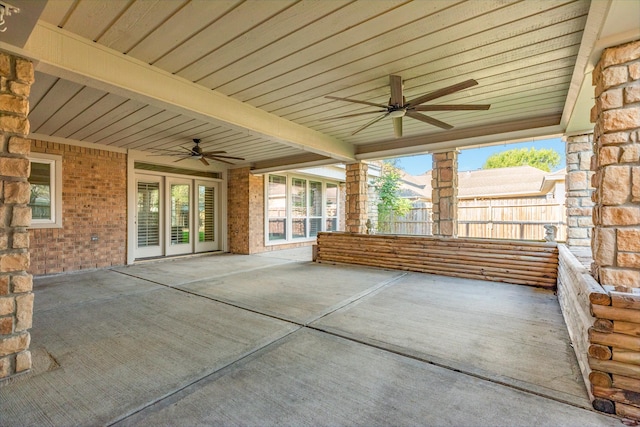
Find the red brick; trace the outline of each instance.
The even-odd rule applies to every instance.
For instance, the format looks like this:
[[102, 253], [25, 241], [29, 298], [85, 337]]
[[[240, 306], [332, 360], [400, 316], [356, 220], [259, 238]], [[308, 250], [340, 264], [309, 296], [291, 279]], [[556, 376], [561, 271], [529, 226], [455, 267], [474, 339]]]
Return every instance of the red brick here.
[[[32, 140], [31, 151], [61, 155], [63, 166], [62, 222], [63, 228], [55, 229], [30, 229], [30, 250], [32, 257], [29, 272], [33, 274], [50, 274], [89, 268], [95, 268], [96, 262], [92, 266], [87, 262], [99, 254], [104, 257], [104, 264], [109, 266], [126, 264], [127, 216], [127, 167], [126, 156], [122, 153], [114, 153], [104, 150], [93, 150], [81, 147], [43, 141]], [[91, 243], [91, 234], [98, 234], [100, 238], [99, 243]]]

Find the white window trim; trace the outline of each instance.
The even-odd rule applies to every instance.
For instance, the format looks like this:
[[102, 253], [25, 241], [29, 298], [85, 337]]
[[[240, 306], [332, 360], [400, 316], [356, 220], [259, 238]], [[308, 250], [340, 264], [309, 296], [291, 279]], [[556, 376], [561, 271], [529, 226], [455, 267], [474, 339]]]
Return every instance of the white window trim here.
[[29, 160], [32, 162], [51, 164], [51, 188], [50, 190], [52, 207], [51, 205], [52, 219], [32, 219], [31, 224], [29, 228], [33, 229], [54, 228], [62, 228], [62, 156], [42, 153], [31, 153]]
[[[326, 188], [327, 184], [335, 184], [338, 190], [340, 189], [340, 182], [328, 179], [323, 179], [316, 176], [309, 176], [298, 174], [278, 173], [264, 175], [264, 235], [264, 242], [265, 246], [273, 246], [290, 244], [294, 243], [313, 242], [317, 237], [293, 238], [292, 233], [292, 224], [293, 220], [292, 213], [292, 180], [295, 178], [307, 180], [307, 189], [310, 181], [322, 182], [322, 225], [321, 229], [323, 232], [328, 218], [339, 218], [337, 217], [328, 217], [326, 214], [326, 201], [327, 195]], [[286, 177], [286, 239], [270, 241], [269, 238], [269, 175], [280, 176]], [[338, 195], [336, 212], [340, 213], [340, 198]], [[307, 215], [307, 219], [312, 217]], [[308, 202], [308, 193], [307, 195], [307, 204]]]

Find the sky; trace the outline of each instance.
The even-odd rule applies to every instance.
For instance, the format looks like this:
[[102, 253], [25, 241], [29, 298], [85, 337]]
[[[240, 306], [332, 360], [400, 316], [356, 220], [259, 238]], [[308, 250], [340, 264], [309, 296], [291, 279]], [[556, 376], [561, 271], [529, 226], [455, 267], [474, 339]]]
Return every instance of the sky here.
[[[484, 163], [488, 157], [495, 153], [517, 148], [528, 148], [544, 149], [551, 148], [560, 154], [561, 159], [560, 164], [554, 171], [565, 167], [565, 143], [559, 138], [550, 139], [497, 145], [479, 148], [469, 149], [461, 149], [458, 158], [458, 169], [460, 172], [481, 169]], [[406, 171], [409, 175], [420, 175], [432, 169], [432, 162], [431, 155], [426, 155], [419, 155], [397, 158], [397, 165]]]

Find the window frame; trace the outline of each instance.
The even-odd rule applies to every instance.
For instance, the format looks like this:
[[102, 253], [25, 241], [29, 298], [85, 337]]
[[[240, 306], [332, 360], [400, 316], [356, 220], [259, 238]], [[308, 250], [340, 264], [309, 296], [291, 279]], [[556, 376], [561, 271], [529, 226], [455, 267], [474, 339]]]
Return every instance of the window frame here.
[[35, 163], [50, 164], [50, 184], [51, 206], [51, 219], [32, 219], [29, 229], [62, 228], [62, 156], [42, 153], [31, 153], [29, 157], [30, 164]]
[[[306, 203], [305, 211], [307, 215], [304, 217], [306, 234], [310, 234], [311, 230], [310, 220], [313, 218], [321, 218], [320, 223], [321, 227], [318, 231], [326, 231], [326, 226], [327, 220], [337, 218], [339, 215], [340, 196], [339, 198], [340, 186], [340, 181], [328, 180], [315, 176], [307, 176], [299, 174], [277, 173], [272, 174], [265, 174], [264, 185], [264, 194], [265, 200], [264, 209], [265, 213], [264, 230], [264, 238], [265, 246], [288, 244], [300, 242], [308, 242], [316, 240], [316, 236], [294, 237], [293, 234], [294, 209], [293, 205], [294, 191], [293, 184], [294, 180], [304, 180], [305, 184], [304, 195]], [[285, 219], [286, 227], [286, 234], [284, 239], [271, 240], [269, 232], [269, 185], [271, 181], [271, 176], [285, 177], [285, 207], [286, 215]], [[312, 207], [310, 206], [311, 200], [311, 183], [321, 183], [321, 216], [315, 215], [311, 216]], [[336, 208], [336, 216], [327, 216], [327, 184], [334, 185], [337, 191]]]

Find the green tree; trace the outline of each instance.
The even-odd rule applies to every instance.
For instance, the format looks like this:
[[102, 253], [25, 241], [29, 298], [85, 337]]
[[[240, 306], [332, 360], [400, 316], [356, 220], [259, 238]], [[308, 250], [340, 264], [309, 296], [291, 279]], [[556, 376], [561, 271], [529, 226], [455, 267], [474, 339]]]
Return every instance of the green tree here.
[[560, 164], [560, 156], [554, 149], [536, 149], [532, 147], [529, 150], [525, 148], [513, 149], [493, 154], [488, 158], [483, 166], [483, 169], [488, 169], [528, 165], [549, 172]]
[[389, 231], [387, 224], [393, 214], [400, 216], [406, 215], [411, 208], [411, 202], [399, 196], [401, 173], [400, 169], [396, 167], [394, 161], [383, 162], [380, 176], [376, 178], [374, 185], [378, 193], [379, 198], [378, 207], [378, 232], [384, 232]]

